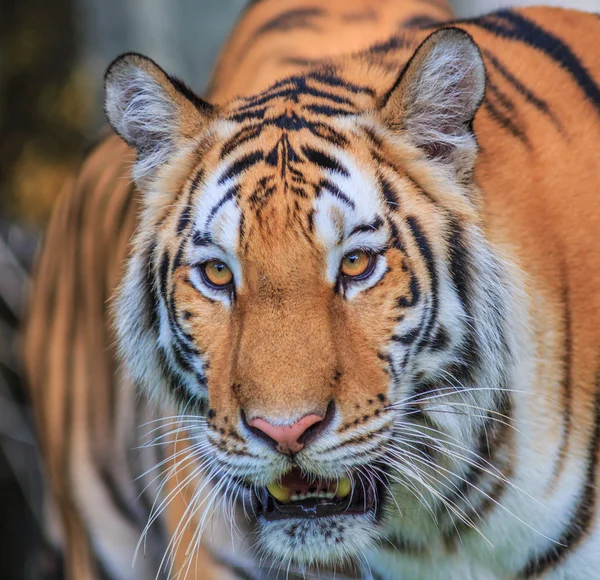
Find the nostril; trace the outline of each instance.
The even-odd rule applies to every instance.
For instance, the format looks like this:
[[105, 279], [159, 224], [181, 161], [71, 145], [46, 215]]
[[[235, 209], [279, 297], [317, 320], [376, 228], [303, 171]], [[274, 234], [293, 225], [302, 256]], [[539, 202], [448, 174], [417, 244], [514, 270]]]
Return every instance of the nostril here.
[[241, 422], [253, 435], [267, 443], [274, 448], [276, 447], [277, 441], [268, 435], [260, 429], [252, 425], [252, 420], [249, 424], [245, 412], [241, 409]]
[[318, 437], [332, 422], [335, 412], [335, 405], [333, 400], [328, 403], [325, 415], [322, 420], [311, 425], [298, 437], [298, 442], [304, 445]]

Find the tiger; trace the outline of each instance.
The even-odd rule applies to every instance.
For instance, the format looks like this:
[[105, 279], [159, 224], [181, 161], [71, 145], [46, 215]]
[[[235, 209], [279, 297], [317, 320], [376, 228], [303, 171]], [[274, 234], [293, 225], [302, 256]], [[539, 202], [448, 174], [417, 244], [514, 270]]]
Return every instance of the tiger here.
[[57, 522], [53, 542], [63, 555], [67, 579], [349, 577], [384, 580], [597, 580], [600, 568], [599, 468], [600, 438], [600, 214], [600, 64], [598, 15], [544, 7], [506, 9], [473, 19], [457, 20], [445, 0], [330, 0], [319, 3], [251, 1], [229, 37], [203, 99], [144, 55], [127, 52], [107, 67], [104, 110], [114, 132], [101, 139], [57, 203], [34, 279], [26, 342], [28, 378]]

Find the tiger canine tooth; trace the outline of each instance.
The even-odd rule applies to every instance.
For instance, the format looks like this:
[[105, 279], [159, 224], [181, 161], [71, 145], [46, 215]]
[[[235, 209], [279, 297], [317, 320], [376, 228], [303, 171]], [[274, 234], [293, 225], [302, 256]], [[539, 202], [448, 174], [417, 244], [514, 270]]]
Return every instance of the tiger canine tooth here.
[[266, 486], [270, 494], [279, 501], [283, 503], [289, 503], [291, 496], [291, 490], [277, 483], [271, 483]]
[[348, 477], [344, 477], [339, 480], [335, 493], [336, 498], [342, 499], [348, 496], [352, 488], [351, 482]]

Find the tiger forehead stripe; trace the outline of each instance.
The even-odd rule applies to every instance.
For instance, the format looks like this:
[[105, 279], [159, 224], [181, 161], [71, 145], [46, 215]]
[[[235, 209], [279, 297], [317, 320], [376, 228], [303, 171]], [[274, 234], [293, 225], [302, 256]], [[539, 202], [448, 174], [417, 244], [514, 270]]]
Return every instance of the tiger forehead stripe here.
[[223, 173], [218, 180], [218, 184], [222, 185], [227, 181], [236, 177], [263, 159], [264, 155], [262, 151], [258, 150], [257, 151], [247, 154], [233, 162]]

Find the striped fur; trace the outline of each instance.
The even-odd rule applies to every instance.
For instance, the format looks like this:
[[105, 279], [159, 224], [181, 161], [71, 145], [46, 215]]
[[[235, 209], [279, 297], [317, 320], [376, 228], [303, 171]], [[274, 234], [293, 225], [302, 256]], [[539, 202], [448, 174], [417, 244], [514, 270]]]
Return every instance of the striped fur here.
[[[600, 23], [597, 16], [544, 8], [505, 11], [455, 23], [445, 2], [329, 2], [310, 5], [263, 0], [249, 5], [218, 61], [206, 102], [144, 57], [128, 54], [112, 64], [107, 75], [107, 115], [129, 147], [113, 135], [99, 143], [55, 210], [34, 286], [27, 343], [30, 384], [50, 480], [60, 518], [60, 544], [70, 578], [147, 578], [156, 575], [255, 578], [313, 565], [360, 577], [427, 579], [593, 579], [600, 564], [597, 486], [600, 434], [599, 305], [600, 257], [595, 240], [600, 214], [594, 197], [600, 186], [600, 60], [596, 46]], [[361, 473], [360, 483], [384, 488], [377, 509], [364, 515], [314, 520], [268, 522], [254, 512], [252, 490], [275, 480], [290, 468], [291, 463], [324, 479]], [[333, 409], [330, 426], [293, 459], [276, 453], [246, 426], [254, 416], [284, 423]], [[339, 276], [340, 259], [355, 247], [377, 255], [372, 274], [351, 283]], [[228, 293], [208, 286], [197, 267], [210, 258], [227, 262], [236, 285]], [[148, 542], [130, 567], [141, 532]]]

